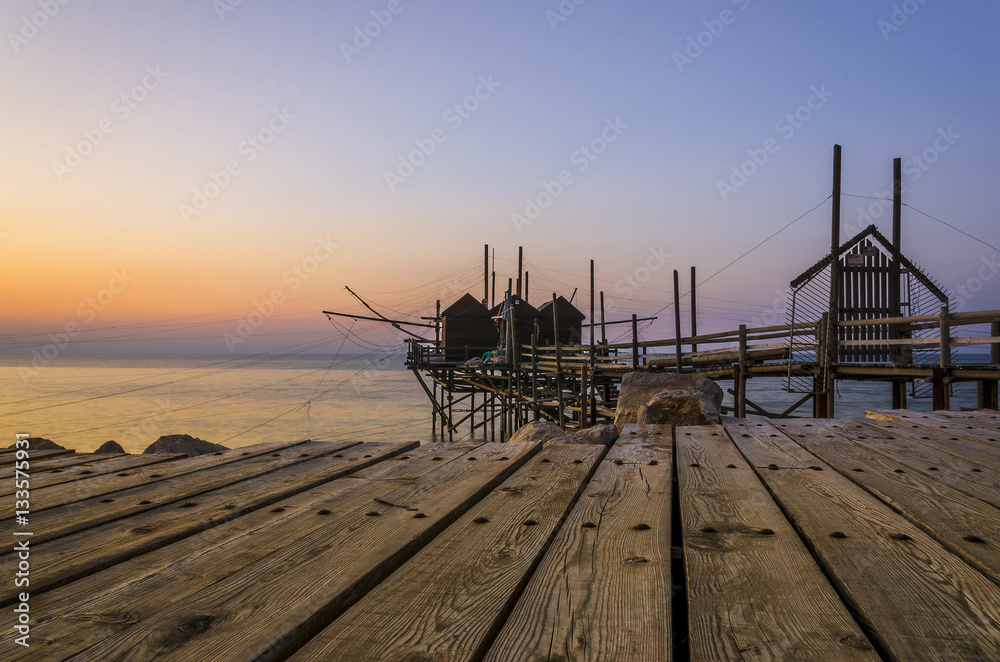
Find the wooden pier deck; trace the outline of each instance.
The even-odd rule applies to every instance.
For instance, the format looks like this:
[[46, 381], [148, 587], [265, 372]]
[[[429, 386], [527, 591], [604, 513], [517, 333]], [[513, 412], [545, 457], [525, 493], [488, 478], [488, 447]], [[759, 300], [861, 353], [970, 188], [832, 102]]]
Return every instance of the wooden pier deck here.
[[[1000, 417], [994, 412], [918, 414], [892, 410], [867, 421], [728, 419], [719, 427], [630, 426], [613, 447], [462, 442], [434, 444], [275, 442], [192, 458], [65, 455], [31, 461], [31, 516], [26, 528], [6, 518], [8, 533], [30, 531], [30, 589], [14, 586], [19, 559], [11, 543], [0, 550], [5, 578], [0, 595], [7, 625], [0, 634], [2, 660], [180, 660], [515, 661], [806, 660], [1000, 660]], [[30, 649], [16, 644], [12, 619], [24, 591], [30, 592]]]

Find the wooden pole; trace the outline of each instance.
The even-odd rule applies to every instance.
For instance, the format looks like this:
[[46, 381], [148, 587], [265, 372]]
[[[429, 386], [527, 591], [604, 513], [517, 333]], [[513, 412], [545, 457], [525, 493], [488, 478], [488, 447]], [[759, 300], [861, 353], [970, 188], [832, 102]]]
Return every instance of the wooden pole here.
[[524, 301], [529, 301], [529, 288], [528, 290], [529, 282], [529, 272], [525, 271], [524, 276]]
[[948, 371], [951, 361], [950, 325], [948, 305], [940, 306], [940, 380], [936, 374], [933, 379], [935, 409], [948, 410], [950, 406], [948, 388]]
[[840, 298], [840, 260], [837, 254], [840, 244], [841, 200], [841, 168], [842, 162], [840, 145], [834, 145], [833, 174], [831, 253], [833, 257], [831, 263], [831, 273], [829, 311], [833, 321], [839, 320]]
[[454, 421], [453, 408], [453, 397], [452, 392], [454, 388], [454, 374], [452, 370], [448, 370], [448, 390], [447, 394], [448, 412], [448, 441], [453, 441], [453, 432], [450, 424], [453, 419]]
[[558, 423], [560, 427], [564, 428], [564, 413], [560, 349], [558, 308], [557, 305], [557, 296], [553, 292], [552, 297], [553, 331], [556, 359], [556, 382], [558, 413]]
[[[895, 158], [893, 162], [893, 210], [892, 243], [894, 249], [901, 254], [901, 212], [902, 204], [901, 197], [902, 193], [901, 158]], [[898, 260], [893, 256], [890, 271], [890, 288], [889, 292], [890, 302], [890, 317], [897, 317], [901, 316], [900, 295], [900, 266]]]
[[489, 300], [489, 247], [487, 243], [484, 247], [484, 295], [483, 300], [485, 306]]
[[600, 305], [601, 325], [601, 329], [602, 337], [601, 342], [602, 346], [607, 346], [606, 327], [605, 307], [604, 298], [604, 291], [600, 291]]
[[826, 337], [825, 341], [826, 353], [826, 368], [824, 388], [826, 401], [824, 417], [831, 418], [835, 418], [835, 364], [838, 360], [837, 339], [837, 328], [836, 319], [832, 316], [828, 316], [825, 323]]
[[[696, 267], [691, 265], [691, 272], [690, 276], [691, 282], [690, 294], [691, 336], [696, 338], [697, 334], [696, 296]], [[697, 351], [697, 344], [691, 343], [691, 349], [692, 357]]]
[[595, 339], [594, 335], [595, 325], [595, 263], [592, 258], [590, 261], [590, 314], [589, 318], [590, 336], [590, 364], [594, 366], [595, 360]]
[[834, 144], [831, 238], [830, 292], [826, 343], [828, 356], [824, 387], [826, 398], [826, 417], [834, 417], [833, 364], [839, 360], [837, 344], [837, 323], [840, 319], [841, 303], [841, 277], [840, 258], [838, 251], [840, 244], [841, 204], [841, 179], [842, 151], [841, 146]]
[[829, 341], [831, 334], [831, 318], [829, 312], [823, 312], [817, 327], [817, 348], [816, 353], [817, 371], [814, 376], [814, 418], [828, 418], [833, 416], [832, 407], [833, 395], [832, 390], [833, 382], [832, 367], [830, 359], [831, 355], [829, 345]]
[[496, 273], [494, 270], [492, 273], [492, 293], [490, 306], [491, 310], [496, 304], [495, 300], [496, 282]]
[[739, 325], [739, 383], [737, 387], [738, 398], [737, 411], [736, 416], [742, 418], [746, 418], [746, 391], [747, 369], [747, 328], [745, 324]]
[[[1000, 364], [1000, 344], [992, 344], [990, 351], [991, 355], [990, 362], [995, 365]], [[1000, 337], [1000, 322], [995, 321], [991, 323], [991, 337]]]
[[533, 420], [538, 421], [540, 416], [537, 401], [538, 396], [537, 391], [538, 354], [537, 352], [539, 332], [540, 332], [538, 319], [536, 317], [532, 338], [532, 355], [531, 378], [531, 392], [533, 415]]
[[[606, 348], [601, 351], [602, 356], [609, 356], [609, 350], [605, 347], [607, 346], [605, 308], [604, 303], [604, 292], [600, 291], [601, 327], [602, 337], [601, 345]], [[604, 382], [603, 393], [603, 401], [607, 407], [607, 404], [611, 400], [610, 389], [610, 385], [605, 377], [602, 381]]]
[[520, 300], [522, 291], [523, 265], [523, 247], [518, 247], [518, 272], [516, 290], [517, 296]]
[[436, 348], [440, 349], [441, 345], [441, 322], [440, 318], [441, 314], [441, 303], [439, 299], [436, 302], [435, 329], [435, 344]]
[[680, 312], [679, 277], [678, 270], [674, 270], [673, 274], [675, 321], [675, 337], [676, 359], [676, 369], [677, 373], [682, 373], [682, 367], [681, 320]]
[[632, 313], [632, 366], [633, 370], [638, 369], [638, 363], [639, 359], [638, 348], [637, 325], [637, 315]]
[[585, 363], [581, 365], [580, 394], [580, 429], [586, 429], [588, 426], [588, 416], [589, 400], [588, 396], [589, 392], [588, 387], [588, 365]]

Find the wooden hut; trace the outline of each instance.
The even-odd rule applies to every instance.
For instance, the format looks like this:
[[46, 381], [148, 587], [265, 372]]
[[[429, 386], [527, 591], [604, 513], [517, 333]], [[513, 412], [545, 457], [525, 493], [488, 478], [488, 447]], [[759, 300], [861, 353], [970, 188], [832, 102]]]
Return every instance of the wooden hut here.
[[446, 361], [463, 361], [473, 357], [480, 356], [487, 351], [496, 349], [499, 337], [490, 312], [485, 305], [471, 294], [467, 293], [441, 313], [442, 331], [442, 346]]
[[[515, 343], [519, 345], [530, 345], [534, 329], [536, 318], [540, 321], [541, 315], [538, 309], [516, 295], [510, 295], [513, 306]], [[503, 315], [504, 303], [500, 302], [490, 312], [493, 317], [499, 317]]]
[[[563, 345], [573, 345], [582, 343], [582, 323], [586, 316], [562, 296], [558, 296], [555, 303], [558, 313], [559, 335], [559, 342]], [[555, 341], [553, 330], [553, 317], [552, 308], [554, 303], [550, 300], [538, 308], [540, 329], [539, 346], [553, 345]]]

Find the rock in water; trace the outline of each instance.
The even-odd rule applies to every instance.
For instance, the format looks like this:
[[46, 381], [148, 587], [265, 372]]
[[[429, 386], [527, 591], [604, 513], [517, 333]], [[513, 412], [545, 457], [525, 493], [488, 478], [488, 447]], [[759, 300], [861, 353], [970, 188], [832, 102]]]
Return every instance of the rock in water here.
[[[66, 450], [65, 448], [50, 440], [39, 437], [30, 437], [25, 440], [29, 443], [28, 450], [32, 451], [53, 450]], [[19, 447], [16, 443], [8, 447], [12, 449], [19, 448], [23, 449], [23, 445]]]
[[522, 425], [512, 437], [508, 441], [508, 443], [533, 443], [540, 442], [565, 443], [564, 437], [568, 435], [558, 426], [551, 422], [542, 420], [540, 421], [533, 421]]
[[684, 425], [718, 424], [723, 394], [722, 389], [713, 381], [703, 376], [668, 373], [631, 372], [626, 374], [622, 380], [615, 419], [615, 426], [620, 432], [627, 423], [650, 423]]
[[230, 450], [227, 447], [202, 440], [186, 434], [163, 435], [143, 451], [143, 454], [172, 453], [183, 453], [189, 456], [194, 456], [221, 451]]
[[101, 445], [98, 449], [93, 452], [96, 454], [124, 454], [125, 450], [117, 442], [110, 440]]

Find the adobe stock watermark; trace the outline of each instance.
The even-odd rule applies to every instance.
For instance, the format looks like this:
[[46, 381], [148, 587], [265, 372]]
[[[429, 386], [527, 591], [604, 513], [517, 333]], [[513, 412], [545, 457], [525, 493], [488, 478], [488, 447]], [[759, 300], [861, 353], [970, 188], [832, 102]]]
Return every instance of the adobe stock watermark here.
[[[925, 149], [902, 162], [900, 173], [912, 183], [918, 181], [962, 136], [954, 132], [950, 124], [947, 128], [938, 128], [936, 136]], [[844, 231], [847, 236], [853, 236], [875, 222], [892, 209], [893, 190], [875, 190], [871, 196], [875, 199], [859, 205], [857, 219], [844, 225]], [[899, 192], [903, 195], [908, 189], [904, 184]]]
[[67, 145], [65, 158], [61, 161], [53, 161], [52, 168], [58, 183], [62, 183], [68, 175], [72, 174], [104, 141], [106, 137], [114, 132], [120, 126], [115, 122], [122, 122], [128, 119], [149, 96], [151, 92], [155, 91], [170, 74], [161, 70], [160, 65], [146, 66], [146, 73], [138, 84], [112, 101], [109, 108], [112, 115], [102, 118], [95, 127], [83, 131], [83, 139], [72, 145]]
[[[701, 22], [705, 29], [693, 36], [689, 36], [686, 41], [686, 45], [683, 51], [676, 51], [671, 55], [679, 73], [683, 73], [685, 68], [692, 64], [721, 37], [727, 27], [735, 23], [739, 14], [735, 11], [727, 8], [722, 10], [716, 18], [708, 19]], [[744, 11], [751, 5], [751, 0], [731, 0], [738, 7], [738, 11]]]
[[39, 34], [40, 30], [44, 29], [60, 12], [63, 7], [69, 4], [73, 0], [37, 0], [39, 11], [23, 16], [20, 23], [20, 29], [16, 32], [8, 32], [8, 40], [16, 56], [20, 50]]
[[48, 334], [49, 342], [40, 349], [31, 349], [32, 359], [29, 367], [18, 368], [23, 382], [38, 375], [41, 370], [57, 359], [73, 338], [79, 335], [85, 327], [93, 323], [101, 312], [110, 307], [113, 302], [136, 278], [126, 267], [112, 271], [107, 286], [78, 304], [75, 310], [79, 320], [70, 320], [64, 325], [63, 330]]
[[244, 4], [244, 0], [213, 0], [212, 6], [216, 13], [220, 21], [225, 21], [226, 15], [234, 12]]
[[[749, 158], [738, 165], [731, 165], [729, 180], [718, 180], [715, 185], [723, 201], [728, 201], [729, 197], [740, 189], [780, 150], [782, 144], [775, 136], [765, 140], [760, 147], [746, 149]], [[812, 86], [805, 102], [779, 119], [774, 126], [775, 132], [787, 142], [825, 105], [834, 94], [823, 84], [818, 87]]]
[[787, 309], [787, 302], [790, 298], [792, 294], [791, 288], [786, 286], [784, 291], [775, 288], [775, 296], [770, 306], [762, 310], [760, 314], [751, 317], [748, 327], [755, 328], [785, 324]]
[[888, 19], [880, 19], [876, 22], [876, 26], [879, 30], [883, 38], [883, 40], [887, 42], [892, 34], [899, 31], [903, 26], [907, 24], [911, 17], [917, 13], [922, 6], [926, 4], [928, 0], [905, 0], [899, 4], [893, 4]]
[[482, 103], [491, 98], [501, 84], [493, 79], [493, 74], [478, 77], [478, 84], [472, 93], [459, 102], [448, 107], [442, 114], [442, 119], [448, 128], [439, 127], [432, 130], [427, 137], [414, 139], [415, 149], [406, 154], [398, 154], [398, 164], [395, 171], [387, 170], [383, 173], [390, 192], [395, 192], [398, 186], [406, 182], [437, 150], [438, 146], [447, 141], [450, 132], [455, 132], [481, 107]]
[[227, 161], [221, 169], [209, 173], [207, 182], [192, 189], [192, 196], [189, 203], [179, 203], [179, 212], [185, 223], [189, 223], [207, 209], [213, 201], [221, 195], [243, 171], [244, 165], [251, 163], [273, 143], [277, 136], [284, 132], [296, 117], [288, 111], [287, 106], [280, 109], [274, 108], [270, 120], [257, 131], [247, 136], [236, 148], [237, 155], [243, 159], [234, 158]]
[[952, 312], [962, 312], [968, 303], [983, 289], [984, 285], [992, 280], [1000, 270], [1000, 261], [995, 253], [992, 257], [982, 257], [974, 275], [970, 276], [965, 283], [957, 284], [949, 294], [954, 298], [955, 306]]
[[614, 292], [617, 298], [609, 298], [605, 306], [610, 312], [617, 313], [621, 312], [619, 301], [631, 300], [639, 290], [647, 286], [657, 272], [661, 270], [673, 256], [670, 252], [665, 251], [662, 244], [657, 247], [649, 247], [647, 256], [644, 261], [633, 269], [632, 273], [625, 275], [614, 283]]
[[224, 332], [222, 339], [230, 353], [234, 353], [236, 348], [252, 336], [265, 320], [275, 314], [280, 304], [286, 302], [286, 291], [297, 291], [303, 284], [318, 271], [321, 265], [332, 257], [340, 245], [328, 237], [318, 237], [311, 252], [283, 272], [280, 280], [285, 287], [275, 287], [263, 301], [253, 300], [253, 310], [247, 316], [238, 320], [233, 332]]
[[556, 31], [560, 24], [565, 22], [576, 12], [577, 8], [585, 4], [588, 0], [561, 0], [554, 9], [546, 10], [545, 17], [549, 24], [552, 31]]
[[572, 152], [569, 158], [570, 168], [562, 169], [553, 180], [543, 180], [540, 185], [542, 190], [533, 196], [524, 198], [525, 205], [522, 213], [512, 213], [511, 218], [514, 228], [519, 234], [523, 232], [525, 226], [533, 223], [577, 181], [573, 173], [582, 174], [605, 152], [611, 144], [617, 141], [629, 125], [623, 123], [617, 115], [614, 119], [606, 118], [604, 127], [595, 137]]
[[405, 8], [401, 0], [389, 0], [385, 8], [371, 11], [372, 20], [360, 25], [355, 26], [351, 42], [345, 41], [340, 42], [340, 49], [346, 60], [349, 63], [381, 35], [383, 30], [389, 26], [393, 21]]

